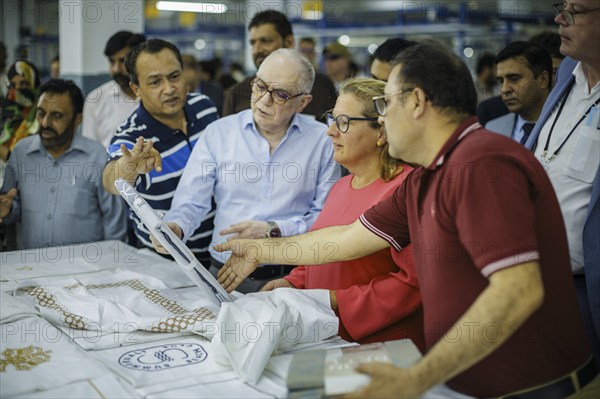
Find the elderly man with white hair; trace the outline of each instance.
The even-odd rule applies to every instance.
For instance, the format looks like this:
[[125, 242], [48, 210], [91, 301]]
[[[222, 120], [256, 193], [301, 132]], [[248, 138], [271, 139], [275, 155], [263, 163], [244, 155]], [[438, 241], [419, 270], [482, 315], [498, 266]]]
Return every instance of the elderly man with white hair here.
[[[210, 208], [210, 198], [214, 195], [217, 206], [212, 243], [216, 244], [234, 238], [256, 238], [290, 236], [306, 232], [316, 219], [331, 188], [341, 173], [332, 159], [333, 151], [331, 142], [326, 133], [327, 127], [313, 118], [300, 114], [312, 99], [310, 94], [315, 74], [313, 66], [298, 52], [292, 49], [279, 49], [269, 55], [261, 65], [252, 84], [251, 109], [221, 119], [209, 125], [192, 152], [175, 193], [171, 208], [165, 217], [173, 231], [185, 240], [199, 225]], [[255, 292], [270, 280], [289, 274], [289, 266], [269, 265], [258, 269], [238, 290], [242, 292]], [[228, 256], [211, 250], [211, 271], [215, 276]], [[153, 240], [156, 250], [165, 253], [165, 249]]]

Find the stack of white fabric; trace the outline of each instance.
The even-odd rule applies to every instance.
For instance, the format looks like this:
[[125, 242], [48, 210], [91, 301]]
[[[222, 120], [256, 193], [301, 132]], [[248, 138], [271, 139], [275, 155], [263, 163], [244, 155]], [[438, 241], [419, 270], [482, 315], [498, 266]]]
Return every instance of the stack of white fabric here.
[[329, 290], [302, 290], [282, 288], [273, 291], [248, 294], [232, 303], [223, 303], [217, 320], [211, 347], [215, 362], [225, 369], [233, 369], [241, 381], [255, 384], [260, 378], [271, 356], [275, 354], [291, 350], [300, 345], [317, 344], [337, 334], [339, 325], [339, 320], [331, 308]]
[[95, 399], [118, 398], [136, 398], [141, 397], [130, 387], [124, 384], [116, 377], [112, 375], [104, 375], [100, 377], [77, 382], [51, 389], [42, 391], [30, 392], [24, 395], [15, 397], [15, 398], [32, 399], [49, 399], [78, 398]]

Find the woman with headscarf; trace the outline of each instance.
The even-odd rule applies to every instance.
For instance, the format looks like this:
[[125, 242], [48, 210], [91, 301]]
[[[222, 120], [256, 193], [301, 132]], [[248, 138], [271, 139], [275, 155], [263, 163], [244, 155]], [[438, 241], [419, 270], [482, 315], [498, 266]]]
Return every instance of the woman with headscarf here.
[[17, 142], [21, 139], [37, 132], [36, 111], [37, 93], [40, 83], [39, 73], [34, 65], [28, 61], [24, 60], [18, 60], [10, 66], [7, 73], [9, 81], [9, 87], [7, 95], [3, 100], [0, 126], [1, 130], [0, 137], [0, 158], [5, 162]]

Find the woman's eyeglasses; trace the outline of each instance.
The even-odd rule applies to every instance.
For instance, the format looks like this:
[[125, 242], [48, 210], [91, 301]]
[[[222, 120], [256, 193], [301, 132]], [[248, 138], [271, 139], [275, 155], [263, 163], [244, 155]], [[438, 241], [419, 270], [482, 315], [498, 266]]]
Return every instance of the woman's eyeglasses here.
[[335, 123], [338, 130], [342, 133], [346, 133], [349, 129], [350, 121], [356, 120], [361, 121], [375, 121], [379, 118], [375, 117], [371, 117], [367, 118], [361, 117], [350, 117], [346, 115], [339, 115], [335, 117], [330, 113], [326, 113], [326, 122], [328, 127], [330, 127]]

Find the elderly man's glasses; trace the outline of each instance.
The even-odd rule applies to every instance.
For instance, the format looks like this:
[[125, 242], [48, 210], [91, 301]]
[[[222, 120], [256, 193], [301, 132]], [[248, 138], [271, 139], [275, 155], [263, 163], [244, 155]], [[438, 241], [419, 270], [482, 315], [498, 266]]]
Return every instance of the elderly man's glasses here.
[[565, 3], [556, 3], [552, 7], [556, 17], [562, 14], [567, 24], [572, 25], [575, 23], [575, 15], [581, 14], [585, 14], [596, 11], [600, 11], [600, 8], [596, 8], [587, 10], [579, 11], [571, 11], [565, 10]]
[[388, 106], [388, 98], [391, 96], [404, 94], [404, 93], [413, 91], [415, 87], [412, 87], [395, 92], [375, 97], [373, 97], [373, 101], [375, 108], [377, 112], [380, 116], [385, 116]]
[[330, 113], [326, 113], [326, 123], [328, 127], [331, 127], [335, 121], [337, 129], [342, 133], [346, 133], [349, 129], [350, 121], [356, 120], [359, 121], [375, 121], [379, 118], [375, 117], [363, 118], [355, 117], [350, 117], [346, 115], [339, 115], [335, 117]]
[[272, 101], [277, 104], [282, 105], [288, 101], [299, 96], [307, 94], [302, 92], [295, 95], [292, 95], [286, 91], [282, 89], [273, 89], [269, 90], [267, 84], [260, 80], [254, 80], [251, 84], [253, 92], [260, 98], [268, 92], [270, 96]]

